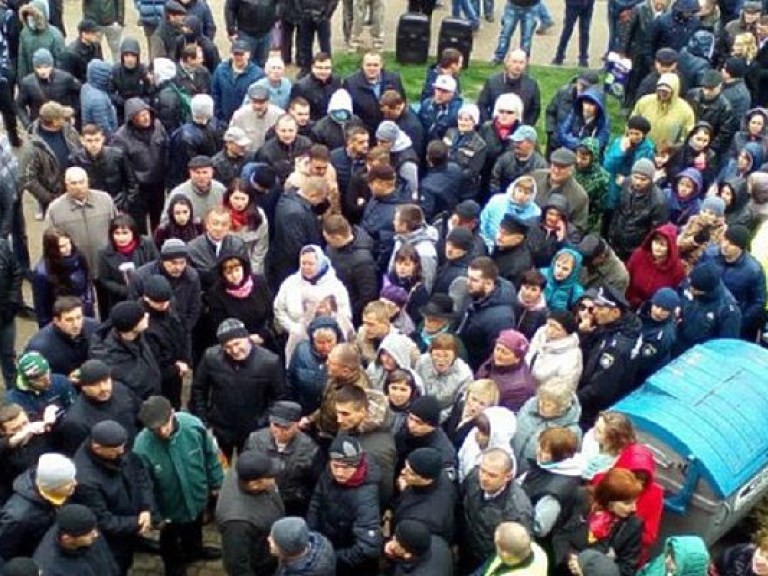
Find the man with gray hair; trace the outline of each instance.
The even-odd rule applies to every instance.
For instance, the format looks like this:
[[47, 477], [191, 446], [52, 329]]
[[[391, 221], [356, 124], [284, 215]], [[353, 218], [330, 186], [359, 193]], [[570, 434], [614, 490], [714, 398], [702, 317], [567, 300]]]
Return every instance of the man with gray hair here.
[[111, 196], [105, 192], [90, 189], [87, 172], [82, 167], [71, 167], [66, 170], [64, 177], [66, 193], [55, 200], [49, 205], [45, 221], [46, 227], [53, 226], [67, 233], [80, 252], [84, 254], [88, 263], [90, 278], [95, 278], [98, 267], [98, 251], [109, 244], [109, 226], [112, 219], [118, 214]]
[[485, 451], [481, 457], [480, 462], [465, 479], [462, 486], [463, 502], [464, 528], [463, 539], [464, 545], [461, 563], [467, 573], [472, 572], [480, 566], [482, 562], [493, 554], [495, 540], [494, 531], [501, 522], [516, 522], [525, 533], [532, 525], [533, 510], [530, 500], [522, 488], [513, 481], [516, 472], [514, 460], [508, 452], [499, 448], [493, 448]]

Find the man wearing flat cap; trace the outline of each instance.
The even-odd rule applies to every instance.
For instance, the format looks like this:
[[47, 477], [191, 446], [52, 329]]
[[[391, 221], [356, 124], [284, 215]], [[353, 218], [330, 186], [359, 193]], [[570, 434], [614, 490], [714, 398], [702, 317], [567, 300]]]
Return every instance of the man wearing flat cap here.
[[586, 339], [587, 346], [584, 350], [584, 368], [578, 387], [577, 394], [582, 410], [581, 423], [584, 430], [592, 426], [599, 413], [621, 399], [636, 387], [637, 356], [641, 342], [641, 321], [631, 310], [627, 301], [622, 293], [610, 285], [603, 285], [597, 291], [592, 312], [593, 323], [597, 328], [596, 337]]
[[277, 477], [277, 483], [287, 515], [305, 516], [312, 491], [323, 469], [324, 457], [318, 446], [312, 438], [300, 430], [298, 425], [301, 418], [301, 406], [296, 402], [278, 401], [269, 408], [269, 426], [251, 433], [245, 444], [245, 451], [259, 450], [281, 464]]
[[199, 417], [213, 432], [224, 454], [230, 459], [235, 449], [241, 452], [249, 434], [267, 424], [269, 407], [284, 395], [284, 375], [282, 365], [278, 356], [253, 342], [244, 324], [235, 318], [228, 318], [219, 325], [216, 331], [217, 345], [208, 348], [196, 368], [190, 397], [189, 411]]
[[687, 100], [694, 112], [697, 122], [708, 122], [712, 127], [714, 135], [710, 146], [715, 153], [723, 154], [730, 150], [732, 139], [738, 129], [741, 118], [736, 116], [730, 103], [723, 93], [723, 76], [718, 70], [707, 70], [702, 76], [701, 87], [694, 89], [688, 93]]
[[39, 543], [33, 559], [44, 575], [63, 576], [79, 574], [97, 574], [101, 576], [119, 576], [123, 573], [115, 560], [105, 539], [101, 537], [96, 515], [90, 508], [80, 504], [67, 504], [58, 511], [55, 524], [51, 527]]
[[214, 179], [213, 163], [210, 157], [200, 155], [192, 158], [187, 165], [189, 179], [172, 189], [167, 198], [161, 217], [161, 223], [166, 223], [168, 219], [168, 209], [172, 198], [179, 194], [187, 198], [192, 203], [192, 214], [197, 221], [201, 221], [209, 209], [222, 204], [224, 194], [226, 190], [222, 183]]
[[114, 420], [125, 428], [131, 442], [137, 434], [136, 423], [140, 402], [134, 393], [122, 382], [112, 379], [110, 367], [100, 360], [93, 359], [87, 361], [74, 373], [75, 383], [80, 392], [72, 405], [54, 429], [56, 443], [65, 454], [74, 454], [89, 435], [94, 425], [105, 420]]
[[235, 466], [230, 468], [226, 474], [216, 508], [216, 521], [222, 540], [222, 553], [224, 568], [228, 574], [272, 574], [276, 567], [276, 559], [269, 554], [268, 539], [272, 525], [285, 515], [281, 494], [278, 489], [276, 480], [281, 464], [260, 450], [246, 450], [239, 455]]
[[243, 166], [248, 163], [255, 161], [255, 153], [249, 150], [250, 146], [250, 140], [242, 129], [236, 126], [228, 128], [224, 135], [223, 139], [224, 141], [223, 148], [213, 156], [212, 161], [214, 169], [214, 178], [226, 187], [236, 178], [240, 176]]
[[564, 197], [567, 201], [569, 210], [568, 217], [577, 229], [583, 233], [588, 229], [589, 199], [583, 188], [573, 177], [574, 166], [576, 161], [575, 153], [566, 148], [559, 148], [550, 155], [550, 167], [546, 169], [534, 170], [532, 174], [536, 187], [536, 193], [534, 200], [539, 207], [544, 208], [549, 201], [551, 196], [557, 194]]
[[329, 449], [329, 464], [315, 487], [307, 516], [308, 527], [325, 535], [334, 546], [336, 553], [336, 576], [360, 576], [364, 574], [373, 574], [377, 572], [382, 539], [378, 484], [380, 475], [379, 467], [365, 452], [355, 438], [342, 433], [334, 439]]
[[161, 526], [160, 545], [166, 576], [185, 576], [184, 564], [200, 560], [214, 560], [221, 557], [221, 550], [203, 545], [202, 535], [203, 515], [211, 497], [217, 496], [223, 481], [223, 472], [215, 440], [198, 418], [186, 412], [174, 412], [170, 402], [162, 396], [153, 396], [142, 403], [138, 418], [145, 427], [137, 437], [133, 451], [140, 456], [153, 481], [156, 503], [159, 515], [165, 522]]
[[235, 111], [229, 126], [242, 129], [250, 141], [249, 151], [256, 152], [263, 146], [267, 132], [276, 125], [279, 118], [284, 115], [286, 111], [269, 102], [269, 92], [266, 86], [254, 83], [250, 85], [247, 91], [248, 102]]
[[73, 498], [74, 502], [85, 505], [96, 513], [99, 529], [109, 546], [122, 574], [126, 574], [132, 565], [136, 536], [146, 536], [151, 529], [155, 512], [153, 488], [150, 478], [139, 457], [132, 452], [128, 444], [129, 438], [126, 429], [115, 420], [106, 420], [93, 425], [90, 436], [80, 447], [73, 458], [77, 471], [77, 486]]

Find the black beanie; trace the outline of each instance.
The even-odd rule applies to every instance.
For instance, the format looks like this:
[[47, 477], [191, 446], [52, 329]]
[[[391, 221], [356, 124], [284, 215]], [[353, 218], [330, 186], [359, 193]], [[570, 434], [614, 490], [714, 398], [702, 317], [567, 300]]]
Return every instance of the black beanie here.
[[420, 521], [412, 519], [404, 519], [398, 523], [395, 529], [395, 537], [398, 543], [408, 552], [417, 557], [423, 556], [430, 550], [431, 544], [431, 533], [427, 525]]
[[443, 469], [443, 461], [441, 453], [436, 448], [427, 447], [414, 450], [407, 456], [407, 462], [413, 472], [420, 477], [431, 480], [435, 480], [440, 477]]
[[732, 244], [743, 250], [748, 248], [750, 237], [750, 232], [746, 227], [739, 225], [734, 225], [728, 227], [725, 233], [725, 238]]
[[68, 535], [75, 536], [82, 536], [88, 533], [97, 527], [97, 520], [93, 511], [89, 508], [83, 505], [77, 504], [67, 504], [60, 509], [57, 516], [57, 522], [59, 531]]
[[137, 326], [144, 316], [145, 310], [138, 302], [130, 300], [121, 302], [115, 305], [112, 309], [109, 317], [115, 329], [119, 332], [124, 333], [132, 331]]
[[732, 78], [738, 79], [743, 78], [746, 74], [748, 67], [745, 59], [738, 57], [729, 57], [725, 63], [724, 68]]
[[411, 403], [407, 411], [417, 417], [425, 423], [433, 427], [438, 427], [440, 424], [440, 413], [441, 411], [439, 402], [436, 397], [427, 395], [414, 399]]

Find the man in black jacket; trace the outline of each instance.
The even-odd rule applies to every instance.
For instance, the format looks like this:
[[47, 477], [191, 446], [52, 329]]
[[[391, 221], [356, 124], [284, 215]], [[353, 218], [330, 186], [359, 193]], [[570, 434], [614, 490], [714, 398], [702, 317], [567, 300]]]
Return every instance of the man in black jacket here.
[[378, 299], [378, 277], [376, 265], [373, 255], [373, 241], [365, 230], [357, 226], [353, 228], [343, 216], [334, 214], [323, 219], [323, 235], [328, 245], [326, 252], [338, 276], [347, 289], [352, 307], [354, 325], [359, 325], [363, 309], [368, 302]]
[[90, 508], [79, 504], [67, 504], [60, 509], [55, 522], [40, 541], [33, 558], [37, 566], [47, 574], [97, 574], [105, 576], [118, 576], [121, 572], [106, 542], [101, 538], [96, 515]]
[[86, 82], [86, 76], [87, 66], [90, 61], [95, 59], [103, 60], [101, 45], [97, 23], [92, 20], [86, 18], [78, 24], [78, 38], [69, 44], [59, 58], [61, 69], [69, 73], [82, 83]]
[[153, 353], [143, 334], [148, 326], [149, 318], [143, 307], [138, 302], [130, 300], [119, 303], [112, 308], [108, 321], [98, 329], [92, 340], [91, 347], [91, 358], [103, 360], [111, 369], [113, 376], [127, 385], [141, 400], [160, 392], [161, 374]]
[[532, 527], [533, 509], [530, 500], [524, 491], [514, 480], [516, 470], [510, 453], [500, 448], [486, 450], [479, 463], [464, 480], [462, 487], [463, 520], [462, 525], [462, 542], [466, 543], [462, 550], [462, 566], [467, 574], [472, 572], [494, 553], [494, 532], [500, 522], [516, 521], [530, 531]]
[[403, 520], [417, 520], [425, 523], [433, 535], [439, 536], [447, 542], [452, 541], [454, 529], [454, 515], [457, 492], [455, 486], [444, 470], [442, 456], [436, 448], [425, 447], [417, 449], [410, 453], [397, 483], [401, 493], [394, 503], [392, 523], [395, 530]]
[[[298, 97], [303, 97], [310, 105], [310, 120], [317, 122], [326, 115], [330, 98], [342, 85], [341, 79], [334, 73], [330, 53], [321, 51], [312, 56], [310, 72], [293, 84], [291, 92], [291, 100]], [[303, 67], [308, 67], [310, 62], [300, 62]]]
[[15, 382], [15, 340], [16, 334], [15, 317], [17, 312], [23, 305], [21, 289], [22, 277], [22, 271], [9, 243], [5, 238], [0, 238], [0, 365], [6, 389], [13, 387]]
[[343, 87], [349, 92], [353, 102], [353, 113], [360, 118], [372, 137], [382, 119], [382, 114], [378, 98], [387, 90], [394, 89], [405, 99], [405, 90], [399, 73], [383, 70], [383, 56], [376, 52], [367, 52], [363, 57], [361, 69], [344, 79]]
[[697, 122], [707, 122], [712, 126], [713, 134], [711, 149], [719, 155], [727, 153], [730, 149], [733, 137], [738, 129], [740, 118], [735, 115], [730, 102], [723, 94], [723, 76], [718, 70], [708, 70], [703, 75], [701, 87], [693, 89], [688, 93], [687, 100], [694, 112]]
[[395, 438], [398, 456], [397, 471], [401, 473], [412, 453], [419, 449], [426, 448], [434, 449], [440, 454], [443, 470], [448, 478], [452, 481], [456, 480], [457, 457], [455, 449], [440, 425], [441, 408], [436, 396], [426, 395], [415, 399], [410, 404], [407, 415], [406, 425], [401, 428]]
[[425, 523], [418, 520], [407, 519], [400, 522], [395, 530], [394, 537], [385, 545], [384, 550], [386, 557], [395, 567], [393, 576], [453, 576], [453, 557], [448, 544], [442, 537], [431, 534], [429, 528]]
[[77, 471], [77, 486], [72, 501], [88, 506], [96, 515], [99, 529], [105, 538], [120, 568], [120, 574], [126, 574], [133, 562], [135, 537], [145, 535], [151, 530], [154, 507], [153, 487], [149, 476], [141, 461], [126, 445], [129, 439], [126, 429], [116, 421], [107, 420], [97, 423], [92, 427], [89, 439], [82, 444], [73, 458]]
[[31, 468], [17, 478], [13, 485], [14, 493], [0, 511], [0, 562], [6, 562], [18, 556], [31, 556], [35, 548], [49, 527], [54, 523], [58, 506], [65, 504], [74, 492], [76, 484], [76, 469], [72, 461], [59, 453], [47, 453], [40, 456], [36, 468]]
[[274, 168], [281, 183], [283, 183], [294, 170], [296, 159], [309, 151], [313, 143], [308, 137], [299, 134], [299, 129], [296, 119], [289, 114], [285, 114], [279, 119], [274, 128], [276, 137], [268, 139], [258, 152], [258, 159], [270, 165]]
[[[348, 193], [353, 176], [365, 174], [366, 168], [366, 158], [369, 148], [369, 135], [366, 129], [360, 126], [355, 125], [349, 127], [345, 135], [345, 146], [331, 151], [330, 158], [331, 163], [336, 171], [340, 199], [345, 217], [351, 220], [352, 215], [347, 207]], [[362, 209], [361, 202], [353, 207], [361, 213]]]
[[251, 47], [250, 51], [251, 59], [263, 69], [268, 56], [272, 29], [277, 19], [278, 0], [226, 0], [224, 11], [227, 33], [231, 40], [239, 40], [248, 42]]
[[52, 372], [68, 376], [87, 360], [90, 339], [100, 324], [93, 319], [84, 317], [82, 301], [78, 297], [70, 296], [61, 296], [55, 300], [53, 310], [53, 318], [52, 322], [33, 335], [24, 351], [39, 351], [48, 361]]
[[125, 115], [126, 121], [113, 136], [113, 145], [123, 150], [133, 169], [138, 183], [140, 201], [134, 205], [134, 217], [138, 223], [144, 221], [148, 212], [150, 225], [153, 230], [158, 226], [165, 199], [165, 173], [168, 144], [168, 136], [161, 122], [155, 118], [148, 104], [139, 97], [127, 99], [125, 106]]
[[126, 120], [125, 105], [131, 98], [149, 98], [152, 91], [152, 81], [146, 65], [141, 62], [141, 48], [137, 39], [128, 36], [122, 40], [120, 47], [120, 61], [114, 64], [112, 74], [112, 82], [113, 90], [111, 97], [117, 112], [119, 124], [123, 124]]
[[276, 566], [275, 558], [269, 554], [268, 538], [273, 524], [286, 514], [276, 480], [280, 467], [278, 462], [262, 451], [248, 450], [239, 455], [235, 467], [230, 468], [225, 477], [216, 507], [216, 523], [221, 534], [223, 565], [228, 574], [251, 574], [255, 576], [266, 576], [274, 574]]
[[538, 82], [525, 73], [528, 61], [528, 57], [523, 49], [516, 49], [509, 52], [504, 61], [505, 71], [495, 74], [487, 79], [478, 97], [477, 103], [481, 113], [481, 121], [491, 120], [494, 105], [499, 95], [511, 92], [519, 96], [523, 104], [523, 123], [530, 126], [535, 126], [541, 111], [540, 90]]
[[255, 153], [249, 152], [250, 140], [246, 134], [241, 128], [234, 126], [227, 129], [223, 136], [224, 143], [223, 148], [212, 157], [212, 161], [214, 170], [214, 179], [220, 182], [227, 187], [235, 178], [240, 177], [243, 167], [248, 163], [255, 161]]
[[137, 432], [137, 416], [139, 409], [139, 400], [123, 383], [112, 380], [110, 368], [100, 360], [89, 360], [83, 364], [77, 374], [77, 383], [80, 393], [61, 421], [54, 429], [57, 444], [64, 453], [73, 455], [90, 433], [93, 426], [99, 422], [106, 420], [113, 420], [121, 424], [126, 429], [131, 443]]
[[268, 408], [284, 395], [284, 373], [279, 356], [253, 343], [243, 323], [235, 318], [228, 318], [219, 325], [216, 334], [219, 344], [207, 349], [196, 370], [189, 405], [190, 412], [198, 417], [212, 429], [222, 451], [231, 460], [235, 447], [240, 453], [250, 433], [266, 425]]
[[378, 465], [367, 456], [356, 439], [344, 434], [339, 434], [332, 443], [329, 450], [329, 464], [315, 487], [307, 516], [308, 527], [325, 535], [334, 547], [336, 554], [336, 576], [357, 576], [377, 573], [382, 538], [378, 488], [380, 473]]
[[34, 72], [18, 80], [18, 91], [16, 99], [16, 104], [23, 124], [27, 125], [36, 120], [42, 105], [47, 102], [54, 101], [62, 105], [71, 107], [75, 110], [79, 110], [79, 95], [82, 84], [71, 73], [59, 68], [54, 68], [54, 60], [49, 50], [40, 47], [33, 55]]
[[230, 233], [231, 225], [231, 217], [228, 209], [222, 206], [216, 206], [208, 211], [204, 219], [204, 232], [188, 244], [190, 264], [195, 268], [200, 276], [201, 287], [204, 292], [212, 285], [218, 275], [216, 270], [219, 256], [223, 254], [229, 254], [248, 259], [248, 252], [244, 242], [240, 237]]
[[119, 211], [126, 212], [133, 216], [142, 234], [146, 233], [146, 219], [142, 211], [137, 211], [139, 196], [138, 182], [134, 170], [124, 153], [122, 149], [105, 145], [106, 139], [102, 128], [95, 124], [89, 124], [83, 127], [80, 138], [83, 148], [75, 151], [70, 157], [71, 165], [82, 167], [87, 172], [90, 188], [107, 192], [112, 197], [116, 207]]
[[295, 2], [298, 16], [298, 52], [297, 63], [305, 74], [312, 59], [312, 47], [316, 35], [321, 53], [331, 54], [331, 20], [338, 4], [338, 0], [299, 0]]
[[286, 191], [279, 199], [276, 210], [274, 239], [270, 244], [270, 256], [272, 267], [271, 285], [276, 288], [291, 274], [298, 270], [300, 250], [308, 244], [323, 244], [318, 218], [315, 209], [327, 201], [328, 193], [328, 184], [323, 177], [309, 177], [302, 189]]
[[301, 406], [296, 402], [278, 401], [269, 409], [269, 426], [250, 434], [245, 446], [245, 453], [254, 450], [261, 451], [273, 459], [283, 463], [276, 477], [277, 483], [287, 515], [305, 516], [311, 494], [324, 467], [324, 456], [319, 447], [312, 438], [299, 429], [298, 424], [301, 419]]

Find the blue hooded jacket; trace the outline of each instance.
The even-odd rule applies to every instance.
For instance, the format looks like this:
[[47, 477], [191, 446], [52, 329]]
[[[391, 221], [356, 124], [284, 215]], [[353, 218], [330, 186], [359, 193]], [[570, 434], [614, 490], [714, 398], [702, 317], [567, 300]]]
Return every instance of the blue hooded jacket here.
[[[586, 90], [576, 98], [572, 112], [567, 117], [565, 121], [558, 130], [558, 138], [562, 145], [574, 151], [584, 137], [596, 137], [600, 143], [601, 154], [606, 147], [611, 133], [611, 124], [606, 111], [602, 93], [593, 88]], [[588, 101], [597, 106], [597, 113], [595, 121], [586, 126], [582, 113], [584, 101]]]
[[[665, 191], [669, 211], [670, 221], [678, 227], [684, 226], [693, 215], [699, 212], [703, 190], [703, 182], [702, 177], [699, 171], [693, 168], [687, 168], [678, 174], [674, 179], [673, 188]], [[682, 177], [687, 177], [693, 181], [695, 190], [693, 194], [685, 199], [679, 198], [677, 191], [677, 183]]]
[[87, 70], [87, 82], [82, 86], [80, 96], [82, 125], [95, 124], [102, 128], [108, 140], [118, 128], [117, 114], [109, 95], [111, 91], [112, 66], [102, 60], [93, 60], [88, 63]]
[[[584, 293], [584, 289], [579, 280], [583, 259], [581, 254], [576, 250], [569, 248], [563, 248], [557, 252], [549, 267], [540, 269], [540, 271], [545, 277], [547, 282], [544, 293], [548, 308], [553, 311], [566, 311], [570, 309]], [[566, 254], [570, 255], [574, 260], [574, 265], [573, 269], [568, 277], [561, 281], [555, 279], [554, 274], [555, 263], [560, 256]]]

